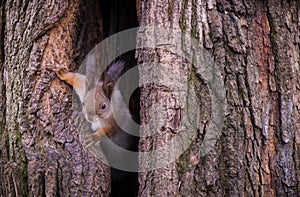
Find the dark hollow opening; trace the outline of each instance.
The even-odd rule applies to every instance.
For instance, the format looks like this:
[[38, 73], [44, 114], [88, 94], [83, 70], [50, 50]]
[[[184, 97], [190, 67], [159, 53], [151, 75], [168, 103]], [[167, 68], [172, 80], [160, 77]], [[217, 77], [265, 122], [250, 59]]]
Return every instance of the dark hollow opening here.
[[[138, 26], [136, 4], [136, 0], [100, 0], [100, 7], [102, 15], [103, 30], [104, 39], [114, 34], [124, 30]], [[138, 190], [139, 186], [138, 181], [138, 172], [128, 172], [116, 169], [111, 167], [111, 196], [114, 197], [124, 196], [133, 197], [138, 195]], [[129, 107], [130, 112], [134, 120], [138, 123], [140, 122], [140, 104], [140, 93], [139, 89], [136, 89], [130, 98]], [[135, 50], [133, 50], [126, 53], [117, 58], [126, 62], [125, 71], [136, 65]], [[132, 141], [127, 143], [133, 143], [131, 151], [138, 151], [138, 138], [133, 136], [132, 137]], [[135, 37], [130, 39], [136, 41]], [[138, 160], [135, 160], [136, 164], [138, 165]], [[122, 84], [125, 86], [127, 84]]]

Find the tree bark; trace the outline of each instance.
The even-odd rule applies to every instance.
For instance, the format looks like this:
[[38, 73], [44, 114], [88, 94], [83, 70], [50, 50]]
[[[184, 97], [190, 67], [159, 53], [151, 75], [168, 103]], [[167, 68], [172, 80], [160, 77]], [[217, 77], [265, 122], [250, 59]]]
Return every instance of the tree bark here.
[[[174, 81], [187, 85], [182, 87], [181, 92], [188, 94], [189, 89], [195, 89], [199, 98], [200, 114], [197, 133], [188, 149], [177, 160], [157, 169], [141, 172], [139, 177], [140, 185], [139, 196], [300, 196], [300, 161], [299, 157], [300, 133], [299, 120], [300, 116], [299, 59], [299, 43], [300, 5], [299, 1], [279, 1], [275, 0], [263, 1], [244, 0], [238, 1], [215, 1], [211, 0], [199, 1], [171, 1], [156, 0], [152, 1], [138, 1], [137, 5], [139, 15], [140, 27], [155, 26], [171, 33], [173, 29], [183, 32], [188, 36], [196, 39], [199, 43], [213, 58], [217, 69], [221, 74], [223, 80], [227, 103], [225, 122], [220, 135], [213, 149], [203, 156], [199, 154], [205, 138], [209, 133], [207, 126], [212, 120], [212, 104], [208, 85], [203, 78], [203, 73], [197, 69], [197, 64], [188, 63], [179, 56], [162, 47], [159, 36], [155, 34], [142, 34], [137, 46], [143, 46], [148, 39], [153, 39], [155, 49], [140, 49], [137, 53], [138, 62], [154, 62], [164, 64], [140, 69], [141, 84], [151, 76], [154, 82], [152, 85], [144, 85], [141, 94], [141, 117], [143, 128], [142, 133], [156, 133], [152, 137], [141, 137], [139, 151], [143, 152], [152, 151], [162, 147], [179, 133], [178, 123], [178, 110], [187, 111], [187, 107], [184, 102], [178, 103], [174, 102], [174, 92], [162, 85]], [[193, 50], [187, 49], [188, 41], [181, 37], [182, 41], [181, 50], [187, 53], [197, 60]], [[147, 166], [150, 162], [157, 163], [165, 158], [160, 155], [149, 161], [140, 159], [140, 167]], [[166, 121], [161, 124], [161, 116]], [[156, 112], [151, 108], [155, 104]]]
[[56, 78], [55, 73], [45, 70], [45, 64], [49, 63], [58, 62], [64, 66], [74, 70], [79, 66], [85, 55], [91, 48], [103, 38], [103, 31], [101, 17], [101, 8], [96, 1], [85, 2], [81, 1], [16, 1], [1, 1], [1, 36], [0, 47], [1, 61], [0, 90], [2, 94], [0, 101], [1, 113], [0, 121], [1, 125], [1, 171], [0, 190], [1, 196], [108, 196], [110, 192], [110, 179], [108, 167], [96, 160], [94, 156], [84, 149], [78, 139], [78, 130], [74, 126], [74, 121], [84, 120], [79, 116], [73, 121], [71, 107], [71, 88]]

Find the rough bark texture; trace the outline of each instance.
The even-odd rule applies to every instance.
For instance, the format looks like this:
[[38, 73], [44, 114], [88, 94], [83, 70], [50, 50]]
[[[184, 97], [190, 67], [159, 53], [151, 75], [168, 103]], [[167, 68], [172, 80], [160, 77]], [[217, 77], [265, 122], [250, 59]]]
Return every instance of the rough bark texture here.
[[[150, 76], [159, 83], [170, 80], [186, 83], [190, 80], [194, 81], [200, 100], [200, 116], [198, 133], [187, 151], [176, 161], [163, 168], [141, 173], [139, 177], [140, 185], [139, 196], [300, 196], [300, 190], [300, 106], [300, 71], [299, 63], [300, 59], [300, 2], [295, 0], [287, 1], [271, 0], [265, 1], [243, 0], [233, 1], [209, 0], [200, 1], [196, 0], [177, 1], [152, 0], [154, 1], [137, 1], [139, 21], [141, 26], [149, 26], [154, 25], [166, 28], [170, 33], [172, 29], [178, 29], [197, 39], [212, 55], [218, 68], [222, 75], [226, 92], [227, 105], [226, 120], [220, 137], [214, 149], [204, 156], [199, 158], [199, 152], [202, 141], [206, 133], [206, 124], [211, 120], [210, 113], [210, 96], [206, 85], [201, 79], [201, 73], [175, 55], [164, 49], [159, 49], [159, 44], [156, 50], [147, 49], [137, 51], [138, 62], [154, 62], [167, 63], [168, 67], [145, 68], [140, 70], [141, 83]], [[172, 102], [173, 93], [163, 86], [148, 85], [143, 87], [141, 97], [141, 120], [145, 127], [146, 132], [152, 129], [156, 132], [155, 136], [140, 139], [140, 151], [145, 152], [161, 147], [169, 140], [176, 135], [176, 126], [174, 122], [179, 117], [176, 111], [185, 104]], [[149, 124], [149, 108], [154, 104], [158, 105], [157, 110], [151, 117], [153, 123]], [[157, 127], [160, 123], [160, 114], [167, 114], [164, 127]], [[186, 50], [184, 39], [182, 45], [182, 50]], [[184, 87], [181, 92], [186, 92], [189, 87]], [[141, 166], [149, 161], [140, 161]], [[137, 44], [142, 46], [143, 39]]]
[[[0, 86], [1, 96], [0, 100], [1, 112], [0, 120], [1, 124], [0, 132], [1, 136], [0, 150], [1, 164], [0, 196], [107, 196], [110, 191], [109, 181], [110, 179], [108, 167], [101, 164], [87, 151], [83, 149], [78, 139], [78, 130], [74, 126], [71, 108], [72, 101], [71, 88], [56, 78], [54, 73], [45, 70], [45, 64], [57, 62], [73, 70], [77, 68], [88, 51], [103, 38], [103, 34], [101, 18], [101, 10], [97, 1], [11, 1], [1, 1], [0, 50], [1, 64]], [[77, 116], [76, 121], [80, 121], [83, 117]]]

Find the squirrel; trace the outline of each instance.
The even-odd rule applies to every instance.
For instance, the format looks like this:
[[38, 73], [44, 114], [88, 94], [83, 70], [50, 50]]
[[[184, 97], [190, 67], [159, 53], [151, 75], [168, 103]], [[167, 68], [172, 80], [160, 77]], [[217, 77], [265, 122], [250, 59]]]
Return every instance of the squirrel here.
[[[124, 62], [119, 61], [112, 64], [112, 65], [107, 72], [103, 80], [98, 82], [94, 87], [87, 91], [86, 88], [86, 76], [79, 73], [70, 72], [65, 68], [58, 64], [54, 65], [47, 65], [47, 68], [55, 71], [57, 75], [61, 80], [65, 81], [73, 87], [80, 100], [85, 118], [91, 125], [91, 129], [95, 133], [90, 137], [96, 139], [92, 141], [100, 140], [101, 136], [105, 134], [112, 139], [118, 132], [121, 128], [117, 124], [113, 115], [112, 108], [112, 104], [115, 110], [114, 114], [118, 114], [122, 121], [123, 127], [120, 125], [123, 129], [125, 127], [129, 128], [127, 124], [131, 118], [130, 113], [126, 105], [123, 101], [120, 91], [117, 89], [114, 90], [114, 86], [116, 82], [120, 76], [124, 68]], [[85, 144], [88, 146], [94, 145], [91, 140], [91, 144]], [[122, 148], [129, 148], [127, 147], [123, 145]], [[115, 101], [114, 103], [111, 101]]]
[[[114, 63], [109, 67], [102, 80], [99, 81], [94, 87], [89, 90], [86, 87], [86, 76], [79, 73], [70, 72], [59, 64], [48, 64], [47, 68], [56, 72], [58, 77], [72, 86], [79, 98], [82, 106], [82, 110], [86, 120], [91, 124], [91, 130], [94, 132], [84, 139], [85, 145], [88, 147], [92, 146], [100, 142], [104, 153], [107, 159], [109, 164], [116, 162], [127, 163], [124, 165], [131, 165], [138, 166], [138, 158], [134, 158], [133, 161], [129, 161], [122, 153], [111, 147], [107, 147], [111, 144], [101, 140], [106, 135], [108, 139], [121, 148], [131, 151], [137, 151], [138, 143], [138, 138], [129, 134], [121, 129], [124, 128], [130, 128], [130, 124], [131, 116], [128, 108], [123, 100], [119, 89], [114, 87], [117, 81], [121, 75], [125, 64], [122, 60]], [[111, 167], [112, 192], [111, 196], [121, 196], [124, 192], [131, 196], [137, 196], [138, 186], [137, 173], [124, 171]], [[123, 125], [118, 125], [113, 114], [117, 114], [119, 119], [118, 123]], [[131, 186], [130, 183], [134, 183]]]

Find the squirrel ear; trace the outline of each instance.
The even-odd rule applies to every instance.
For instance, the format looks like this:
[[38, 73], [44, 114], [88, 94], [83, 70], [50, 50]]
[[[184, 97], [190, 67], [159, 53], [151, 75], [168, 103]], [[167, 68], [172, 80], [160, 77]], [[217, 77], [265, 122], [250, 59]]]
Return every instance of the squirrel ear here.
[[107, 72], [105, 77], [105, 81], [108, 83], [112, 83], [115, 84], [117, 80], [118, 80], [122, 73], [124, 69], [125, 62], [123, 61], [118, 61], [114, 63], [109, 67], [109, 68]]
[[111, 99], [114, 86], [114, 84], [112, 83], [104, 83], [103, 88], [104, 95], [110, 100]]
[[112, 94], [114, 86], [115, 85], [117, 81], [120, 77], [124, 69], [125, 62], [123, 61], [118, 61], [114, 63], [109, 67], [109, 68], [105, 74], [103, 78], [103, 89], [104, 93], [107, 98], [111, 99]]

